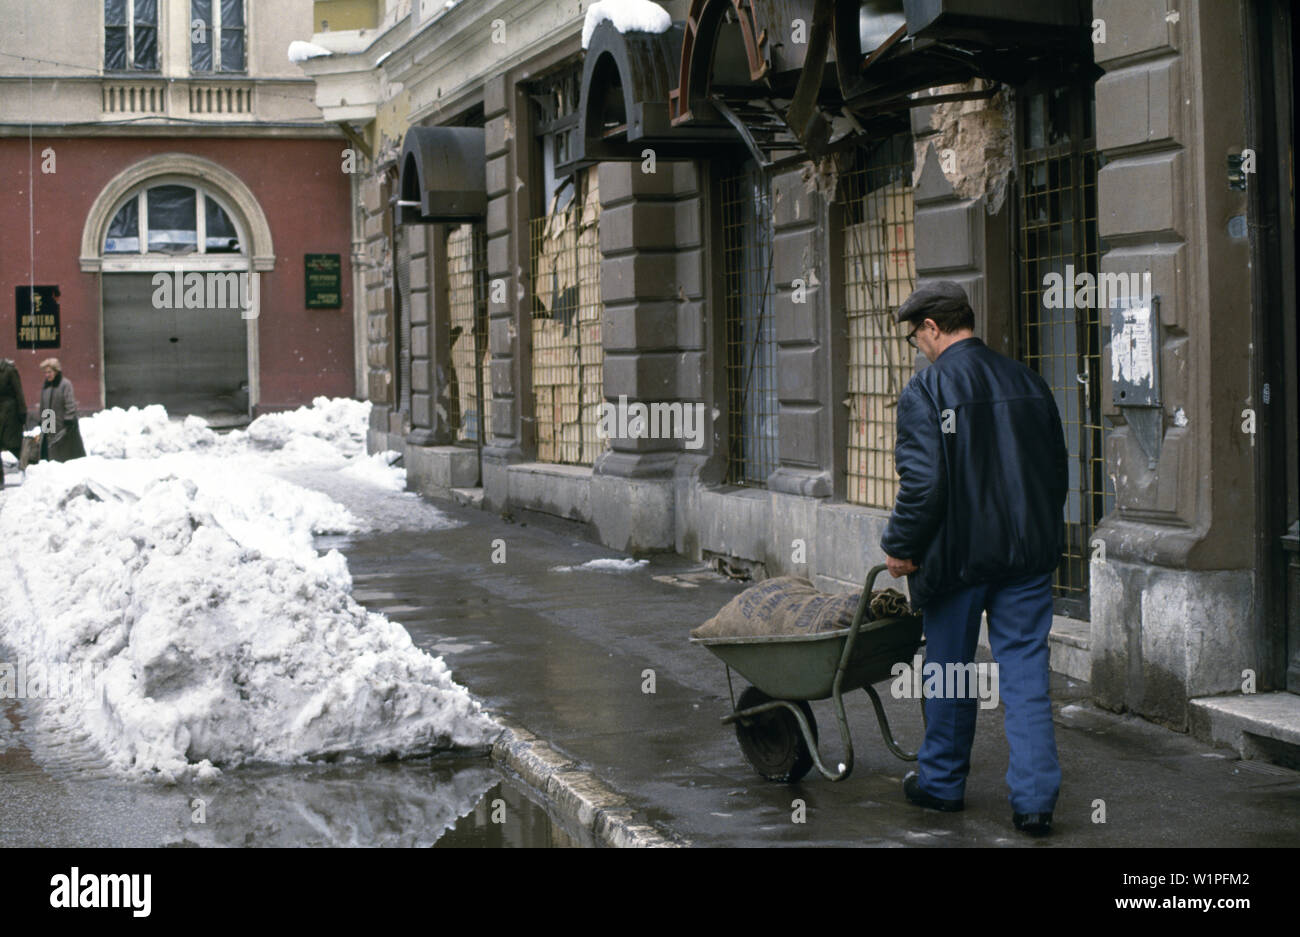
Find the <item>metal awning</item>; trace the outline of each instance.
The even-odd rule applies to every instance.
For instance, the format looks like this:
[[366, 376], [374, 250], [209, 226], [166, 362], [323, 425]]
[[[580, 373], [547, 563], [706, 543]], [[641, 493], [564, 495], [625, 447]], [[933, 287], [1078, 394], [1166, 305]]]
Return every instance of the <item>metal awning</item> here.
[[833, 70], [826, 67], [833, 60], [832, 27], [836, 0], [692, 0], [685, 25], [676, 89], [670, 92], [670, 114], [674, 127], [685, 127], [702, 122], [728, 122], [763, 167], [799, 158], [804, 151], [818, 151], [828, 135], [828, 125], [817, 108], [821, 104], [837, 105], [839, 94]]
[[1015, 85], [1037, 75], [1063, 78], [1096, 71], [1088, 41], [1089, 0], [692, 0], [682, 37], [677, 87], [669, 91], [669, 115], [674, 129], [729, 123], [760, 165], [770, 167], [824, 154], [853, 133], [870, 133], [873, 122], [895, 118], [918, 104], [992, 94], [992, 89], [917, 100], [915, 92], [979, 78]]
[[[1015, 86], [1033, 76], [1062, 77], [1094, 70], [1087, 28], [1091, 18], [1086, 0], [867, 0], [837, 0], [835, 35], [838, 77], [846, 108], [860, 116], [932, 102], [911, 99], [913, 93], [978, 77]], [[889, 26], [897, 28], [881, 41]]]
[[658, 158], [673, 158], [698, 154], [701, 144], [735, 137], [729, 126], [720, 120], [711, 124], [703, 121], [683, 127], [672, 127], [669, 112], [669, 99], [680, 64], [685, 25], [679, 22], [662, 34], [632, 31], [621, 33], [607, 20], [595, 27], [586, 53], [582, 79], [576, 161], [642, 160], [645, 148], [652, 148]]
[[397, 224], [407, 224], [474, 221], [485, 217], [487, 206], [486, 179], [485, 132], [483, 128], [463, 127], [411, 127], [405, 135], [400, 163]]

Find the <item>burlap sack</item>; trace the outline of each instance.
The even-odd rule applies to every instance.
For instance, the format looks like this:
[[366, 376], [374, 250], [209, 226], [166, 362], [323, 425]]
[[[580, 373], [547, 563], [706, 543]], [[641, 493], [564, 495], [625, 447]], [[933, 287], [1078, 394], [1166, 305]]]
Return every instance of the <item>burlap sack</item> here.
[[[738, 595], [712, 618], [690, 632], [694, 638], [704, 638], [815, 634], [847, 628], [851, 625], [860, 599], [860, 593], [821, 593], [809, 580], [799, 577], [778, 577], [765, 580]], [[896, 589], [874, 591], [869, 618], [890, 617], [900, 614], [909, 614], [905, 598]]]

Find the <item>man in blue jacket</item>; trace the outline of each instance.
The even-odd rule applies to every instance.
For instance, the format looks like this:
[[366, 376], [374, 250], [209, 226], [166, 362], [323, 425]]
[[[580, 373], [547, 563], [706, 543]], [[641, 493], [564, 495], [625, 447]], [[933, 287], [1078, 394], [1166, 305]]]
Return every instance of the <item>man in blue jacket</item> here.
[[[1048, 689], [1049, 667], [1048, 635], [1052, 620], [1052, 579], [1064, 546], [1064, 503], [1069, 480], [1062, 422], [1050, 388], [1034, 370], [993, 351], [973, 335], [974, 316], [963, 289], [949, 280], [919, 287], [897, 311], [897, 320], [930, 364], [911, 379], [898, 400], [896, 453], [899, 493], [881, 543], [892, 576], [907, 575], [912, 605], [923, 612], [927, 663], [966, 665], [974, 660], [982, 613], [987, 611], [989, 643], [997, 664], [1010, 758], [1007, 776], [1015, 828], [1034, 835], [1048, 834], [1061, 782]], [[960, 698], [926, 698], [927, 731], [918, 756], [918, 770], [904, 778], [904, 794], [913, 804], [944, 811], [961, 811], [979, 700], [969, 691]]]

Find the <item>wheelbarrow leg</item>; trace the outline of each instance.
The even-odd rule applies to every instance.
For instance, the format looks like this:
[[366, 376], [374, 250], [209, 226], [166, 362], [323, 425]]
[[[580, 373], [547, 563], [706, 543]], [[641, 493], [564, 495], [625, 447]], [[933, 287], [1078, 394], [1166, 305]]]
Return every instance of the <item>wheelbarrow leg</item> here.
[[787, 701], [777, 701], [793, 714], [798, 723], [816, 768], [824, 777], [833, 782], [843, 780], [853, 771], [853, 749], [841, 697], [837, 692], [834, 698], [836, 715], [842, 742], [845, 751], [844, 760], [837, 771], [830, 771], [822, 761], [816, 740], [812, 736], [811, 730], [803, 713], [798, 707]]
[[899, 745], [893, 735], [881, 700], [877, 692], [873, 686], [867, 684], [864, 688], [871, 698], [876, 714], [884, 742], [892, 753], [901, 760], [912, 762], [917, 760], [917, 753], [904, 751]]

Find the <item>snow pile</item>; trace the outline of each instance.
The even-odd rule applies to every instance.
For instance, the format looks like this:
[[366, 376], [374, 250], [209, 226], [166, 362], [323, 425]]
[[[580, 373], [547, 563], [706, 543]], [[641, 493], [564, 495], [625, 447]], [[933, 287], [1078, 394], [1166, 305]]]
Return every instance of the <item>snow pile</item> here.
[[219, 438], [201, 417], [190, 416], [181, 421], [171, 421], [164, 407], [154, 404], [141, 409], [134, 407], [128, 409], [112, 408], [80, 420], [79, 427], [88, 454], [118, 459], [155, 457], [162, 454], [206, 447], [216, 444]]
[[649, 561], [644, 559], [640, 560], [628, 558], [624, 559], [600, 558], [575, 566], [567, 566], [553, 567], [552, 572], [569, 572], [582, 569], [623, 572], [636, 570], [648, 565]]
[[650, 0], [599, 0], [589, 7], [586, 13], [582, 34], [582, 49], [587, 49], [595, 29], [602, 22], [609, 21], [619, 33], [638, 31], [658, 34], [666, 32], [672, 27], [671, 17], [665, 9]]
[[323, 447], [316, 447], [312, 439], [327, 443], [334, 457], [352, 457], [364, 453], [371, 403], [344, 398], [316, 397], [310, 407], [301, 407], [297, 410], [260, 416], [249, 425], [245, 435], [258, 447], [265, 450], [280, 450], [292, 444], [302, 447], [304, 452], [314, 450], [322, 453], [326, 451]]
[[333, 54], [331, 50], [309, 41], [299, 40], [293, 40], [289, 45], [287, 52], [289, 62], [297, 64], [314, 57], [327, 56]]
[[339, 472], [344, 476], [393, 491], [404, 491], [406, 487], [406, 470], [393, 465], [403, 455], [391, 449], [368, 456], [361, 456], [354, 459]]
[[[148, 459], [171, 453], [206, 450], [230, 458], [252, 451], [273, 454], [272, 464], [291, 465], [365, 460], [365, 443], [371, 404], [346, 398], [317, 397], [311, 405], [292, 411], [266, 414], [253, 421], [246, 430], [219, 435], [201, 417], [191, 416], [173, 421], [161, 405], [151, 405], [144, 408], [108, 408], [82, 420], [80, 425], [88, 454], [115, 459]], [[363, 466], [356, 471], [356, 476], [391, 488], [394, 472], [376, 473]]]
[[19, 659], [93, 668], [100, 675], [93, 695], [44, 700], [36, 715], [54, 732], [70, 738], [87, 735], [113, 769], [126, 775], [176, 779], [213, 776], [219, 769], [249, 763], [288, 763], [320, 758], [400, 756], [488, 744], [499, 729], [465, 690], [452, 681], [446, 664], [415, 647], [405, 629], [355, 602], [344, 557], [334, 551], [319, 556], [310, 546], [312, 532], [339, 522], [341, 509], [323, 496], [259, 474], [224, 470], [222, 460], [185, 452], [145, 462], [90, 458], [33, 467], [25, 484], [0, 501], [0, 538], [21, 547], [0, 554], [0, 640]]

